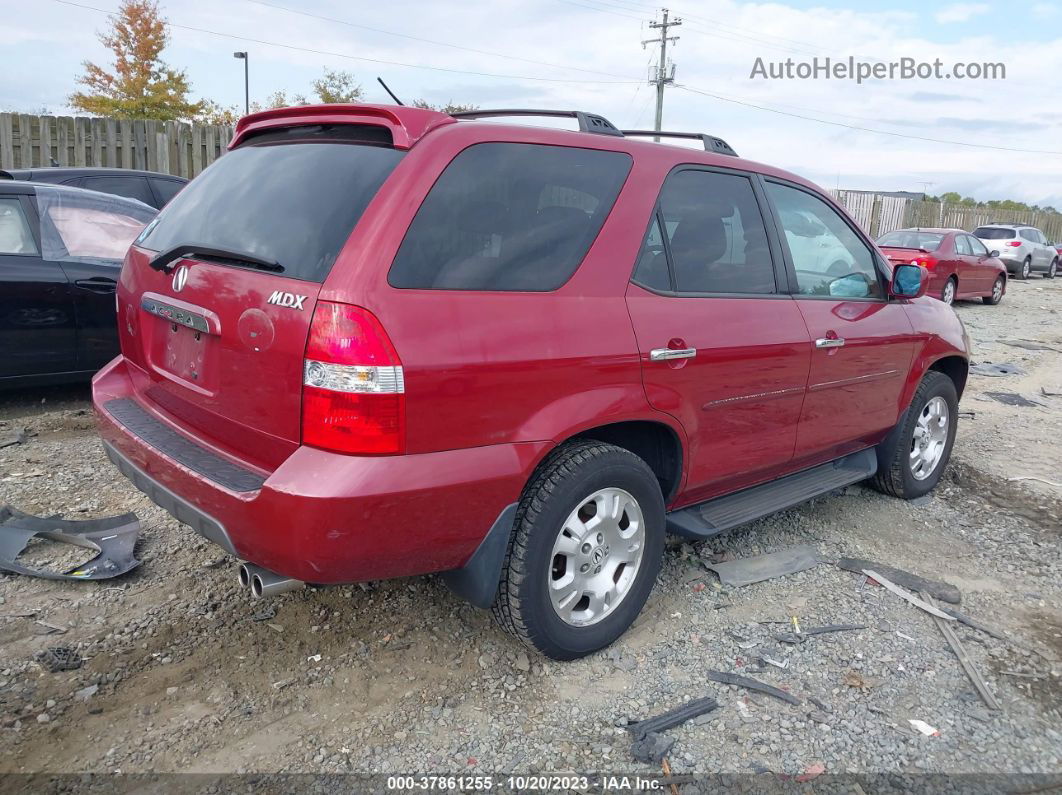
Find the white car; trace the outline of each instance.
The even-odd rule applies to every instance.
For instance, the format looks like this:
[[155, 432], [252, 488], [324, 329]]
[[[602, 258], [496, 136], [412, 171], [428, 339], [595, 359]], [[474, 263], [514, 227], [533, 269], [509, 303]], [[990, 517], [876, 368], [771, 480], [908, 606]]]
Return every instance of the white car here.
[[1010, 273], [1014, 273], [1020, 279], [1027, 279], [1032, 271], [1041, 272], [1045, 278], [1053, 278], [1058, 270], [1059, 255], [1057, 250], [1037, 228], [1018, 224], [990, 224], [981, 226], [974, 230], [973, 235], [984, 243], [989, 250], [996, 250]]

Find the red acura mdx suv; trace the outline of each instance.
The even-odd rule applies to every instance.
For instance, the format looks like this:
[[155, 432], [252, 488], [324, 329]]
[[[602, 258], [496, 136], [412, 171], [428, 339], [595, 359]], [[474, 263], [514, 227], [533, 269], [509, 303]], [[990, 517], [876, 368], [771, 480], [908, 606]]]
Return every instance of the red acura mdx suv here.
[[[623, 633], [640, 611], [659, 573], [666, 531], [701, 539], [836, 488], [866, 479], [893, 496], [912, 499], [933, 489], [949, 460], [968, 363], [966, 334], [952, 309], [925, 295], [926, 272], [914, 265], [890, 265], [858, 226], [822, 191], [796, 175], [738, 158], [726, 143], [710, 136], [662, 133], [702, 141], [704, 151], [646, 141], [594, 114], [548, 111], [482, 111], [454, 116], [405, 106], [337, 105], [270, 110], [241, 119], [228, 153], [187, 186], [140, 235], [124, 261], [117, 296], [122, 353], [94, 379], [94, 402], [108, 456], [135, 485], [179, 519], [241, 560], [241, 580], [260, 596], [303, 583], [330, 584], [439, 572], [455, 593], [494, 612], [502, 626], [550, 657], [568, 660], [602, 648]], [[501, 116], [573, 116], [579, 131], [479, 121]], [[824, 234], [831, 238], [828, 259], [817, 254]]]

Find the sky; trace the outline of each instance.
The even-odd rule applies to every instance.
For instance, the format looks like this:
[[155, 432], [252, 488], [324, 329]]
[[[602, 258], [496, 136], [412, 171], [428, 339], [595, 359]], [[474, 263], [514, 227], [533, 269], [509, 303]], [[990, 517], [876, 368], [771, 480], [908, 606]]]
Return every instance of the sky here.
[[[1006, 198], [1062, 208], [1062, 1], [1026, 0], [927, 3], [922, 0], [836, 0], [753, 2], [676, 0], [668, 9], [683, 20], [667, 53], [676, 66], [675, 83], [665, 91], [664, 128], [711, 133], [726, 140], [741, 156], [787, 169], [833, 189], [954, 191], [981, 200]], [[310, 84], [326, 67], [354, 72], [368, 102], [390, 102], [375, 78], [381, 76], [400, 98], [473, 104], [483, 107], [572, 108], [600, 113], [622, 128], [652, 126], [655, 92], [646, 79], [659, 50], [641, 43], [660, 34], [648, 25], [662, 13], [651, 0], [495, 0], [491, 3], [319, 0], [161, 0], [171, 27], [171, 41], [163, 56], [171, 66], [187, 71], [194, 97], [243, 106], [243, 63], [231, 57], [234, 50], [248, 50], [252, 101], [277, 91], [310, 94]], [[0, 111], [70, 113], [66, 104], [84, 60], [107, 64], [109, 55], [96, 38], [120, 0], [0, 0]], [[850, 56], [867, 63], [941, 59], [945, 73], [956, 63], [1003, 63], [1005, 79], [871, 79], [862, 83], [833, 79], [767, 79], [751, 76], [756, 62], [847, 60]]]

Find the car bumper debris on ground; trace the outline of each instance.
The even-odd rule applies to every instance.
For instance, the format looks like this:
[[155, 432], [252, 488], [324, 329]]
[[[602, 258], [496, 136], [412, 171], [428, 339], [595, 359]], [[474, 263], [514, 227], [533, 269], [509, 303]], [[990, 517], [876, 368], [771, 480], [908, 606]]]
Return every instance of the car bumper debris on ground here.
[[[4, 771], [491, 773], [627, 770], [642, 774], [774, 773], [805, 781], [822, 774], [1050, 774], [1062, 768], [1062, 562], [1060, 543], [1062, 448], [1062, 282], [1014, 282], [1005, 309], [957, 304], [972, 337], [976, 362], [1010, 362], [1005, 389], [1038, 398], [1035, 406], [1017, 407], [990, 398], [1005, 380], [971, 373], [951, 469], [932, 496], [907, 504], [858, 485], [700, 543], [674, 543], [649, 603], [634, 627], [608, 650], [568, 664], [533, 657], [479, 610], [451, 595], [437, 577], [299, 590], [271, 601], [268, 616], [236, 583], [235, 562], [218, 564], [219, 550], [137, 493], [106, 459], [93, 424], [85, 388], [52, 389], [0, 396], [0, 440], [20, 434], [21, 442], [0, 448], [2, 499], [30, 513], [91, 519], [134, 510], [140, 519], [139, 568], [114, 581], [76, 584], [15, 576], [0, 578], [0, 765]], [[824, 562], [741, 586], [724, 584], [704, 567], [804, 546]], [[658, 732], [632, 732], [629, 725], [701, 698], [688, 717]], [[884, 579], [957, 621], [935, 617], [882, 587]], [[630, 744], [649, 735], [655, 741], [633, 762]], [[961, 597], [957, 610], [949, 607], [939, 586], [953, 586]], [[894, 570], [923, 578], [901, 582]], [[1017, 337], [1039, 347], [1004, 344]], [[845, 569], [827, 563], [856, 558]]]

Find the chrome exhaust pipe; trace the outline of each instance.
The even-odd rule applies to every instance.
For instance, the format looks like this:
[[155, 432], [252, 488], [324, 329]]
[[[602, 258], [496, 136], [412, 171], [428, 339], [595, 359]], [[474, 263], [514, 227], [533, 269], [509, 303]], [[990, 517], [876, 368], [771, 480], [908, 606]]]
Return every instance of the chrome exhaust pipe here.
[[303, 588], [305, 583], [299, 580], [285, 577], [251, 563], [241, 563], [239, 577], [241, 585], [250, 588], [251, 593], [254, 598], [262, 598], [274, 596], [289, 591]]

